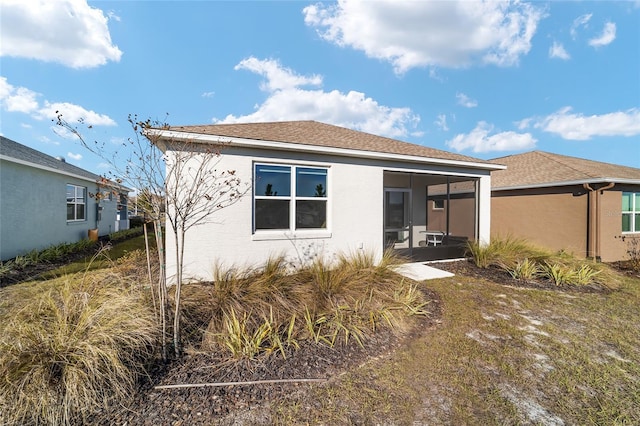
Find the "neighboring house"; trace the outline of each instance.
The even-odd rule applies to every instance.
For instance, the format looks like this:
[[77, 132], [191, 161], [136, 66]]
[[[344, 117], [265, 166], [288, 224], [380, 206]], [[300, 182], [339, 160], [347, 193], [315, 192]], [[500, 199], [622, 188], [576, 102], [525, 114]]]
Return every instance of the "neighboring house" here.
[[491, 234], [495, 237], [511, 235], [527, 239], [542, 246], [608, 262], [625, 259], [630, 239], [640, 238], [640, 169], [538, 151], [493, 159], [495, 163], [506, 165], [507, 169], [492, 172]]
[[102, 236], [118, 230], [128, 229], [127, 208], [127, 195], [130, 189], [114, 184], [97, 175], [6, 138], [0, 136], [0, 260], [6, 260], [33, 250], [40, 250], [56, 244], [71, 243], [88, 238], [89, 232]]
[[[243, 183], [250, 184], [250, 192], [238, 202], [219, 211], [212, 220], [193, 229], [185, 237], [185, 277], [210, 279], [215, 265], [243, 267], [261, 265], [271, 256], [283, 255], [290, 261], [303, 263], [318, 255], [330, 260], [337, 253], [369, 252], [379, 260], [387, 247], [418, 260], [460, 257], [467, 240], [488, 241], [490, 232], [490, 172], [504, 167], [478, 159], [313, 121], [190, 126], [150, 130], [152, 137], [160, 137], [158, 143], [172, 160], [172, 150], [182, 150], [186, 140], [197, 151], [199, 144], [214, 146], [223, 143], [217, 170], [233, 170]], [[437, 229], [428, 229], [428, 199], [430, 192], [452, 196], [446, 189], [463, 183], [473, 190], [462, 215], [442, 205], [439, 211], [442, 217]], [[167, 232], [167, 256], [170, 272], [175, 271], [173, 234]], [[432, 243], [428, 232], [442, 233], [437, 242]]]

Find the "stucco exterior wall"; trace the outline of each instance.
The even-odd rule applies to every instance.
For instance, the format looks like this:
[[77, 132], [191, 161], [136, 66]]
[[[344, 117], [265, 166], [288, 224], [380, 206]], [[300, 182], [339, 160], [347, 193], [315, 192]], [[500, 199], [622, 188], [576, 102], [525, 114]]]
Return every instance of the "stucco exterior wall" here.
[[[87, 187], [88, 191], [93, 193], [97, 191], [95, 182], [56, 173], [3, 160], [0, 165], [0, 259], [6, 260], [33, 250], [40, 250], [56, 244], [76, 242], [87, 238], [89, 229], [95, 229], [97, 210], [95, 200], [87, 196], [86, 207], [86, 220], [74, 222], [66, 222], [66, 185], [71, 184]], [[118, 206], [114, 200], [113, 206], [107, 201], [102, 213], [103, 220], [99, 225], [101, 235], [107, 234], [115, 222], [115, 210]]]
[[[316, 256], [322, 256], [329, 261], [337, 254], [361, 250], [374, 254], [378, 260], [384, 251], [383, 233], [384, 179], [385, 171], [410, 173], [419, 172], [475, 174], [482, 172], [436, 166], [427, 170], [424, 166], [390, 162], [293, 152], [257, 150], [245, 148], [230, 147], [224, 149], [216, 167], [220, 170], [234, 170], [241, 181], [249, 185], [249, 192], [238, 202], [219, 211], [209, 222], [192, 228], [186, 237], [184, 277], [188, 280], [211, 279], [216, 264], [225, 268], [261, 266], [271, 256], [282, 255], [294, 265], [307, 262]], [[327, 190], [328, 198], [326, 230], [307, 230], [291, 232], [252, 230], [253, 201], [251, 183], [255, 163], [266, 163], [325, 167], [329, 169]], [[175, 237], [167, 229], [166, 244], [168, 277], [175, 276]], [[485, 200], [487, 212], [489, 200]]]
[[541, 190], [496, 191], [492, 193], [491, 208], [491, 234], [492, 238], [505, 237], [509, 235], [526, 239], [535, 244], [555, 250], [565, 250], [578, 256], [587, 256], [587, 222], [588, 198], [584, 189], [576, 187], [560, 187]]

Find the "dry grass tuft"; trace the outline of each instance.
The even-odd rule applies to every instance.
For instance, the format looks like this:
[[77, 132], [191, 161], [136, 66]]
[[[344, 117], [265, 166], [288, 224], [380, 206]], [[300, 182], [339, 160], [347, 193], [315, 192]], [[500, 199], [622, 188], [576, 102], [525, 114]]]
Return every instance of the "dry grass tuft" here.
[[0, 309], [0, 423], [13, 425], [32, 424], [60, 425], [86, 421], [87, 416], [126, 398], [133, 392], [138, 375], [144, 372], [143, 364], [151, 357], [158, 334], [153, 312], [140, 289], [110, 273], [72, 275], [45, 282], [20, 284], [2, 290]]

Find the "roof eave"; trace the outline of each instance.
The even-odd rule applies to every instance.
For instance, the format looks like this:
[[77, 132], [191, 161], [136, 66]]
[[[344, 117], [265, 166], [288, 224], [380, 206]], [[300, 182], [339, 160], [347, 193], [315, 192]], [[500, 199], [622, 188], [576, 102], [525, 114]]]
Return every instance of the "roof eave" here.
[[578, 185], [600, 183], [630, 184], [640, 185], [640, 179], [611, 178], [607, 177], [597, 178], [579, 180], [569, 181], [565, 181], [531, 184], [496, 187], [492, 187], [490, 191], [498, 191], [517, 190], [541, 188], [554, 187]]
[[[71, 177], [93, 183], [98, 184], [98, 180], [101, 178], [98, 174], [93, 177], [89, 177], [59, 169], [12, 157], [0, 154], [0, 160], [7, 161], [50, 172]], [[134, 190], [118, 183], [110, 181], [103, 184], [122, 191], [133, 192]]]
[[232, 146], [290, 151], [326, 154], [348, 157], [388, 160], [394, 160], [413, 163], [433, 164], [451, 166], [458, 166], [492, 171], [506, 169], [507, 166], [488, 163], [479, 163], [456, 160], [451, 160], [427, 157], [351, 149], [320, 146], [295, 143], [240, 138], [189, 132], [182, 132], [173, 130], [149, 129], [147, 133], [169, 139], [185, 140], [202, 143], [223, 143]]

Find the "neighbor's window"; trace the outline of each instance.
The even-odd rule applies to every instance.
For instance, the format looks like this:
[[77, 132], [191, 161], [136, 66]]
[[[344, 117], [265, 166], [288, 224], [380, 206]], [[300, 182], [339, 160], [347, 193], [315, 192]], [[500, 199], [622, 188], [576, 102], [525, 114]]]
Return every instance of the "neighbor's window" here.
[[442, 210], [444, 209], [445, 201], [444, 199], [434, 199], [433, 202], [433, 210]]
[[254, 179], [254, 222], [255, 230], [274, 229], [286, 230], [307, 229], [326, 229], [327, 203], [327, 168], [256, 164]]
[[640, 232], [640, 193], [624, 192], [622, 194], [622, 232]]
[[67, 184], [66, 188], [67, 212], [67, 221], [75, 221], [86, 220], [86, 197], [87, 191], [86, 187], [77, 186], [75, 185]]

